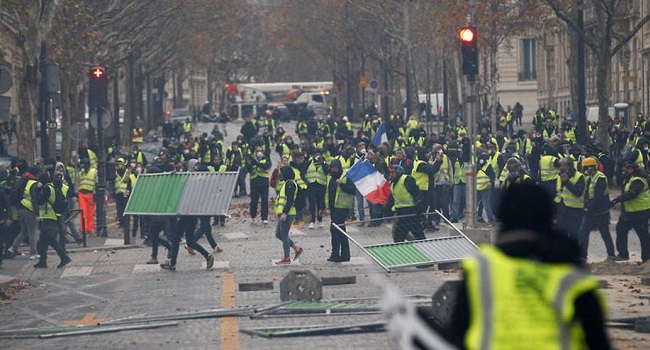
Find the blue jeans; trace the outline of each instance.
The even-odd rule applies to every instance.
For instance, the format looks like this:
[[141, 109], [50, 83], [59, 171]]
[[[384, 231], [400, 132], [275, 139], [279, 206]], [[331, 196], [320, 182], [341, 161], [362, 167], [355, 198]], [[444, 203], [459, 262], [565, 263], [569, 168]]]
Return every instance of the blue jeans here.
[[[480, 200], [487, 215], [487, 218], [489, 222], [495, 221], [494, 220], [494, 215], [493, 217], [491, 198], [492, 190], [489, 188], [485, 190], [481, 190], [477, 191], [477, 196], [479, 200]], [[478, 211], [478, 217], [482, 217], [482, 213]]]
[[212, 232], [210, 221], [210, 216], [200, 216], [199, 219], [199, 227], [194, 235], [194, 242], [198, 241], [205, 233], [206, 238], [213, 250], [217, 245]]
[[294, 242], [289, 238], [289, 233], [291, 225], [295, 218], [295, 215], [287, 215], [286, 221], [282, 222], [278, 216], [278, 224], [276, 228], [275, 237], [282, 241], [284, 258], [289, 258], [290, 254], [290, 247], [294, 246]]
[[466, 185], [464, 184], [455, 184], [452, 191], [453, 195], [451, 213], [451, 221], [459, 220], [462, 214], [465, 205]]
[[359, 220], [361, 221], [365, 220], [364, 203], [364, 198], [362, 194], [358, 191], [356, 191], [355, 197], [357, 208], [357, 210], [359, 214]]

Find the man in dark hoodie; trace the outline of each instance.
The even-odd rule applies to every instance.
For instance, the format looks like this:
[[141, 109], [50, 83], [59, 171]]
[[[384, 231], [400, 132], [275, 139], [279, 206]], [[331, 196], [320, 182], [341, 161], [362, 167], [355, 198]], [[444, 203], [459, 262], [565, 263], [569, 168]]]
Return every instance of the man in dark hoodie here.
[[329, 166], [329, 178], [327, 183], [326, 198], [325, 197], [326, 205], [330, 210], [331, 216], [331, 224], [330, 229], [332, 250], [330, 257], [326, 260], [334, 262], [345, 262], [350, 260], [350, 251], [348, 238], [335, 227], [334, 224], [338, 225], [344, 232], [346, 229], [345, 220], [353, 206], [353, 199], [356, 192], [356, 188], [354, 184], [347, 181], [346, 177], [340, 178], [343, 175], [341, 162], [337, 159], [333, 159]]
[[278, 216], [278, 223], [275, 234], [278, 239], [282, 241], [283, 245], [283, 258], [275, 263], [278, 264], [290, 264], [291, 260], [289, 256], [291, 247], [294, 251], [294, 260], [297, 260], [303, 252], [303, 248], [296, 245], [289, 237], [289, 231], [292, 223], [296, 215], [295, 201], [297, 194], [297, 185], [294, 179], [294, 171], [291, 166], [284, 166], [280, 168], [280, 179], [285, 181], [279, 192], [275, 202], [275, 212]]

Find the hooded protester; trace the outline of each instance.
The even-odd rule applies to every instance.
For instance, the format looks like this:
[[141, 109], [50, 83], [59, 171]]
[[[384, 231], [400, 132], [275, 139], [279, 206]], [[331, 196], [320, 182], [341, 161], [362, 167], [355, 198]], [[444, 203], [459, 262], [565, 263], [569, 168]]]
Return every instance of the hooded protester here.
[[294, 251], [294, 261], [300, 257], [304, 250], [293, 242], [289, 237], [289, 231], [292, 223], [296, 215], [295, 201], [298, 190], [296, 182], [294, 179], [294, 171], [291, 166], [282, 166], [280, 169], [280, 180], [284, 181], [275, 202], [275, 212], [279, 219], [275, 234], [278, 239], [282, 241], [283, 245], [283, 258], [275, 263], [278, 264], [290, 264], [291, 260], [289, 256], [291, 247]]
[[345, 220], [349, 211], [353, 206], [353, 197], [356, 192], [356, 188], [354, 184], [347, 181], [347, 177], [343, 177], [342, 165], [338, 159], [333, 159], [329, 166], [329, 175], [325, 197], [326, 207], [330, 209], [331, 217], [331, 224], [330, 229], [332, 250], [330, 256], [327, 260], [333, 262], [345, 262], [350, 260], [350, 251], [348, 238], [334, 225], [337, 225], [341, 230], [346, 231]]
[[60, 259], [60, 263], [56, 268], [61, 268], [72, 262], [57, 240], [56, 237], [59, 232], [58, 216], [53, 207], [56, 197], [56, 192], [48, 174], [44, 173], [38, 176], [38, 183], [41, 190], [40, 197], [41, 201], [36, 220], [39, 226], [40, 234], [37, 245], [37, 249], [39, 254], [39, 261], [33, 268], [47, 268], [47, 251], [49, 246], [53, 247]]

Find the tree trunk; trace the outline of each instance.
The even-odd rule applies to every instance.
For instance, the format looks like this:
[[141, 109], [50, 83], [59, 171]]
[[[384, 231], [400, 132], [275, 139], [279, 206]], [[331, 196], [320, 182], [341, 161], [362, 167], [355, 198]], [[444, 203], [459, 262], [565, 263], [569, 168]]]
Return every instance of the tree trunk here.
[[62, 116], [61, 129], [62, 138], [61, 145], [61, 160], [65, 163], [69, 162], [71, 147], [73, 141], [70, 134], [75, 132], [77, 129], [72, 127], [70, 101], [70, 83], [66, 74], [61, 74], [60, 81], [61, 115]]
[[[497, 123], [499, 123], [500, 117], [500, 112], [497, 105], [497, 92], [498, 76], [497, 78], [498, 71], [497, 58], [498, 46], [493, 44], [490, 51], [490, 78], [491, 90], [492, 118], [491, 122], [492, 134], [496, 133], [497, 127]], [[477, 116], [477, 122], [481, 121], [480, 120], [480, 116]], [[480, 106], [480, 101], [478, 101], [479, 106], [478, 110], [482, 109]]]
[[38, 61], [30, 63], [23, 64], [18, 90], [19, 94], [18, 100], [19, 110], [17, 137], [18, 138], [17, 149], [18, 156], [24, 158], [29, 162], [33, 162], [36, 157], [37, 151], [37, 144], [35, 131], [38, 119], [36, 103], [39, 101], [39, 78]]
[[597, 70], [596, 74], [598, 107], [599, 107], [598, 127], [595, 143], [600, 145], [605, 150], [609, 148], [610, 140], [608, 130], [608, 111], [609, 99], [608, 99], [610, 87], [609, 74], [611, 62], [609, 44], [605, 49], [604, 44], [601, 47], [600, 54], [597, 55]]

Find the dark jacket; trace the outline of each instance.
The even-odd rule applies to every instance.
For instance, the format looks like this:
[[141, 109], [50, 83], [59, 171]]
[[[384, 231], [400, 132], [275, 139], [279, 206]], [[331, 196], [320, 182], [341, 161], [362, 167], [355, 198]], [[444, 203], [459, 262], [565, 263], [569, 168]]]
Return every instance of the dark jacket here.
[[592, 177], [586, 177], [585, 189], [585, 208], [589, 217], [592, 217], [602, 215], [609, 215], [610, 205], [610, 198], [607, 192], [607, 183], [606, 179], [599, 178], [595, 185], [593, 198], [589, 198], [589, 188], [591, 185]]
[[[341, 177], [341, 173], [334, 174], [330, 173], [330, 178], [328, 184], [328, 190], [327, 194], [328, 198], [329, 209], [333, 210], [335, 205], [336, 195], [337, 188], [340, 186], [343, 191], [349, 194], [354, 194], [356, 191], [356, 187], [351, 181], [347, 181], [339, 185], [335, 182]], [[341, 169], [341, 162], [337, 159], [333, 159], [330, 166], [334, 165]]]

